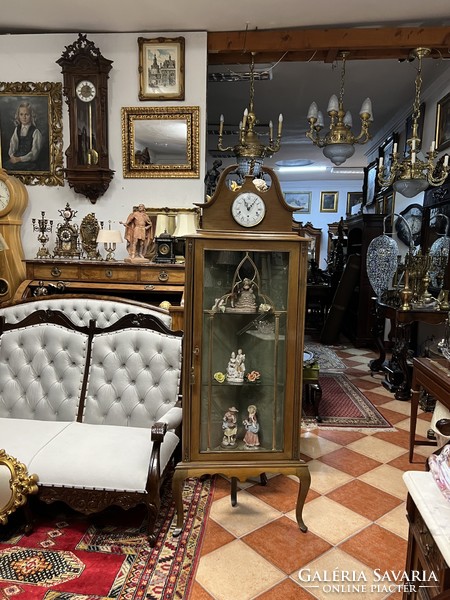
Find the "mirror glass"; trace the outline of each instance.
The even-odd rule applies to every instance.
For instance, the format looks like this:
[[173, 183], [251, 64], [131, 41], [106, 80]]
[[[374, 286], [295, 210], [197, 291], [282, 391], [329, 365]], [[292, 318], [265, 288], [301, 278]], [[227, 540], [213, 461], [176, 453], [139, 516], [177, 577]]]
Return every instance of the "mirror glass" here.
[[11, 479], [12, 474], [10, 470], [6, 464], [0, 464], [0, 513], [6, 512], [7, 508], [11, 505], [12, 500]]
[[199, 107], [171, 107], [167, 108], [157, 107], [150, 108], [140, 107], [132, 108], [123, 107], [122, 114], [123, 172], [125, 177], [131, 178], [154, 177], [164, 178], [168, 177], [189, 178], [199, 177]]

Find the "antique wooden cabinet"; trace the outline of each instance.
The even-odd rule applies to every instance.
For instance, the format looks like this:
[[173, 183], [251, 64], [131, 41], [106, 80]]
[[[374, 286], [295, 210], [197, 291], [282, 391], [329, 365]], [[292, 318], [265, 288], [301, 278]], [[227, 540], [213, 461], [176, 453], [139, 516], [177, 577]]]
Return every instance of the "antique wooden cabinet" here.
[[300, 440], [303, 342], [308, 241], [292, 231], [291, 209], [285, 202], [276, 176], [270, 169], [265, 169], [265, 178], [270, 179], [269, 188], [263, 191], [256, 187], [252, 177], [246, 177], [241, 187], [230, 185], [229, 179], [234, 167], [229, 167], [221, 176], [214, 197], [203, 207], [202, 228], [186, 240], [185, 334], [183, 380], [183, 439], [182, 460], [176, 467], [173, 482], [174, 496], [178, 514], [177, 529], [181, 528], [183, 520], [181, 493], [183, 480], [187, 477], [218, 473], [231, 478], [232, 504], [236, 504], [236, 484], [253, 476], [260, 476], [265, 483], [264, 472], [294, 474], [300, 478], [296, 517], [300, 528], [307, 531], [302, 519], [302, 510], [310, 481], [308, 467], [300, 458]]

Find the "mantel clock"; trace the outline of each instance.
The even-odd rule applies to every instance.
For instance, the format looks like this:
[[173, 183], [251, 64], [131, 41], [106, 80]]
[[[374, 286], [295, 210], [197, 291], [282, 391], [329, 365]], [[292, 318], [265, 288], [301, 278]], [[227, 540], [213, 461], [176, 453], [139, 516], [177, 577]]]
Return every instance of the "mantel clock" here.
[[97, 47], [82, 34], [78, 38], [72, 45], [66, 47], [61, 57], [57, 62], [61, 66], [64, 79], [63, 91], [69, 111], [69, 126], [70, 144], [66, 151], [67, 164], [65, 173], [70, 186], [77, 192], [87, 197], [93, 203], [106, 192], [114, 172], [109, 169], [108, 130], [108, 78], [113, 62], [104, 58]]
[[183, 519], [181, 491], [184, 478], [218, 473], [231, 478], [231, 498], [233, 506], [237, 501], [237, 481], [259, 476], [264, 485], [266, 472], [297, 475], [300, 481], [296, 517], [301, 530], [306, 531], [302, 511], [310, 481], [308, 466], [300, 457], [300, 426], [302, 414], [302, 369], [308, 241], [292, 231], [292, 208], [287, 205], [275, 174], [271, 169], [264, 169], [264, 179], [255, 180], [250, 175], [240, 182], [233, 181], [236, 165], [223, 170], [213, 197], [202, 205], [201, 229], [186, 238], [185, 330], [183, 372], [183, 406], [182, 461], [177, 464], [173, 480], [173, 490], [178, 514], [177, 531], [181, 530]]
[[5, 170], [0, 168], [0, 233], [8, 247], [0, 248], [0, 303], [7, 302], [12, 299], [17, 288], [25, 279], [24, 255], [21, 238], [21, 232], [22, 216], [28, 204], [28, 194], [25, 185], [17, 178], [8, 174]]

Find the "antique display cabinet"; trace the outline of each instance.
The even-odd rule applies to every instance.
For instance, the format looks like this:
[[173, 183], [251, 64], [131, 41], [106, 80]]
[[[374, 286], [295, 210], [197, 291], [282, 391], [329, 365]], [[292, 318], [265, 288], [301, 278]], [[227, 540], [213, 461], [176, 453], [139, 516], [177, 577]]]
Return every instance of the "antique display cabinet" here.
[[235, 167], [229, 167], [222, 174], [213, 198], [202, 206], [202, 228], [186, 240], [185, 336], [183, 378], [183, 438], [182, 460], [176, 467], [173, 484], [177, 513], [177, 530], [181, 530], [183, 519], [181, 493], [184, 478], [211, 474], [221, 474], [231, 479], [232, 505], [236, 503], [237, 481], [259, 476], [262, 483], [266, 483], [265, 473], [295, 474], [300, 481], [296, 515], [300, 530], [307, 531], [301, 513], [310, 482], [309, 468], [300, 458], [300, 429], [302, 406], [302, 370], [308, 240], [292, 231], [292, 209], [286, 204], [275, 173], [265, 168], [263, 180], [247, 176], [240, 185], [231, 179]]

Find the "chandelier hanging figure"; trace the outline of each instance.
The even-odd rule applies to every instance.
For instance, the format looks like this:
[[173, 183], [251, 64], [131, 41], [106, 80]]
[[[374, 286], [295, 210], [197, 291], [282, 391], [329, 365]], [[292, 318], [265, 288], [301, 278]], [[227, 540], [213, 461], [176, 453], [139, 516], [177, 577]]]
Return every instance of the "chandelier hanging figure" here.
[[434, 164], [437, 154], [435, 140], [432, 143], [424, 161], [418, 154], [421, 148], [421, 139], [418, 134], [418, 126], [420, 115], [420, 100], [422, 81], [422, 59], [430, 54], [430, 48], [418, 48], [410, 54], [411, 60], [418, 58], [418, 65], [415, 83], [415, 96], [412, 115], [412, 131], [411, 136], [407, 141], [408, 150], [404, 159], [400, 161], [397, 143], [393, 147], [390, 168], [386, 169], [383, 164], [383, 157], [379, 158], [378, 181], [382, 187], [393, 185], [393, 189], [406, 197], [410, 198], [415, 196], [426, 189], [429, 185], [436, 186], [442, 185], [447, 177], [450, 169], [448, 155], [443, 156], [442, 164]]
[[266, 146], [260, 142], [255, 127], [258, 123], [254, 110], [254, 53], [252, 53], [250, 69], [250, 98], [249, 107], [244, 110], [243, 119], [239, 125], [239, 140], [237, 144], [233, 146], [224, 147], [222, 144], [223, 140], [224, 118], [223, 113], [220, 117], [219, 135], [217, 149], [223, 152], [233, 151], [237, 161], [239, 174], [243, 177], [250, 174], [256, 177], [260, 176], [262, 165], [265, 157], [270, 157], [280, 149], [283, 115], [279, 114], [277, 136], [275, 141], [273, 135], [273, 124], [271, 120], [269, 123], [269, 144]]
[[339, 98], [334, 94], [330, 98], [327, 110], [330, 120], [330, 127], [328, 132], [321, 137], [320, 132], [324, 126], [323, 112], [319, 111], [316, 102], [312, 102], [309, 108], [307, 118], [311, 128], [306, 132], [306, 136], [311, 139], [314, 144], [323, 149], [324, 155], [336, 165], [340, 165], [353, 155], [355, 151], [354, 144], [366, 144], [371, 138], [369, 131], [369, 124], [373, 121], [372, 104], [369, 98], [365, 99], [360, 110], [361, 130], [358, 136], [354, 135], [352, 131], [352, 117], [349, 111], [345, 111], [343, 103], [346, 59], [349, 53], [341, 52], [342, 61], [341, 80]]

